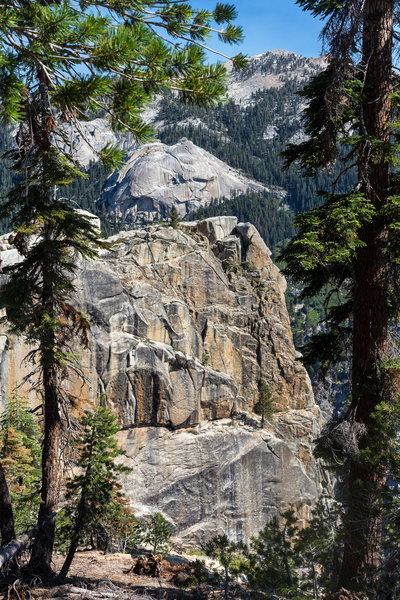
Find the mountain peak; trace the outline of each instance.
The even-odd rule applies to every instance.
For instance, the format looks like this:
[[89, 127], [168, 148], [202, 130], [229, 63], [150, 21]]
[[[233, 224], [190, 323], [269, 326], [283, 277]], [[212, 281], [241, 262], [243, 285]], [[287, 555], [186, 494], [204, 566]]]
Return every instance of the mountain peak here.
[[[273, 49], [248, 58], [248, 69], [237, 73], [232, 73], [232, 78], [228, 88], [228, 97], [237, 102], [242, 104], [247, 104], [251, 102], [252, 96], [256, 91], [274, 88], [280, 88], [290, 81], [294, 81], [303, 84], [324, 67], [327, 58], [324, 56], [317, 58], [306, 58], [294, 52], [280, 49]], [[229, 71], [231, 68], [227, 65]]]
[[302, 56], [294, 52], [283, 49], [272, 49], [263, 53], [256, 55], [250, 58], [254, 58], [263, 57], [268, 55], [289, 56], [293, 56], [302, 57]]

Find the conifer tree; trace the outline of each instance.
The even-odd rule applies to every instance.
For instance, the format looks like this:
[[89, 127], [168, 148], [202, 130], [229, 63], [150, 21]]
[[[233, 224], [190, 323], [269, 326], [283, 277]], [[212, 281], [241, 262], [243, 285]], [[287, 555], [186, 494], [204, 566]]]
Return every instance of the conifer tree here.
[[16, 387], [8, 400], [4, 411], [0, 416], [0, 458], [8, 486], [13, 507], [15, 522], [15, 528], [17, 535], [23, 533], [33, 525], [39, 502], [41, 449], [39, 441], [40, 437], [40, 429], [36, 419], [32, 413], [26, 399], [20, 395]]
[[179, 220], [179, 214], [176, 208], [175, 208], [171, 211], [170, 218], [171, 218], [170, 225], [172, 228], [176, 229], [178, 228]]
[[297, 532], [296, 521], [294, 510], [288, 510], [281, 514], [279, 518], [275, 516], [264, 528], [257, 536], [251, 539], [251, 550], [248, 554], [247, 576], [251, 587], [261, 590], [270, 596], [277, 594], [281, 597], [296, 597], [298, 588], [298, 577], [294, 565], [294, 557], [293, 540]]
[[78, 443], [80, 455], [77, 464], [79, 471], [67, 484], [66, 504], [65, 512], [69, 518], [70, 528], [70, 543], [68, 552], [60, 574], [62, 578], [66, 576], [84, 532], [88, 532], [92, 534], [99, 529], [103, 513], [112, 512], [115, 504], [118, 504], [118, 476], [127, 469], [120, 465], [116, 464], [115, 459], [123, 452], [118, 448], [115, 436], [119, 428], [116, 419], [108, 408], [100, 407], [93, 414], [86, 410], [80, 422], [83, 429], [80, 442]]
[[339, 573], [338, 572], [339, 558], [342, 551], [341, 526], [343, 517], [341, 504], [330, 498], [322, 496], [313, 508], [307, 527], [295, 532], [295, 536], [292, 542], [294, 559], [296, 566], [300, 570], [299, 585], [300, 589], [312, 592], [313, 599], [318, 600], [324, 597], [323, 593], [331, 592], [335, 590]]
[[259, 386], [259, 398], [257, 403], [254, 408], [255, 412], [261, 416], [261, 427], [264, 428], [265, 419], [270, 420], [273, 415], [273, 410], [272, 395], [269, 387], [265, 380], [262, 380]]
[[[49, 573], [54, 539], [55, 515], [58, 501], [62, 463], [60, 452], [63, 414], [67, 415], [70, 396], [63, 384], [71, 370], [79, 370], [70, 346], [79, 339], [86, 345], [89, 326], [87, 319], [68, 301], [74, 288], [73, 279], [78, 257], [89, 259], [94, 257], [99, 246], [98, 233], [90, 219], [78, 213], [60, 195], [59, 189], [83, 174], [73, 154], [68, 130], [81, 131], [80, 122], [100, 113], [108, 117], [112, 128], [130, 133], [140, 140], [150, 139], [151, 130], [140, 118], [140, 112], [155, 92], [168, 88], [175, 90], [182, 100], [206, 105], [219, 100], [223, 94], [226, 70], [221, 64], [208, 66], [204, 63], [207, 37], [214, 32], [228, 44], [239, 41], [242, 35], [240, 27], [231, 24], [237, 13], [232, 5], [218, 3], [214, 11], [195, 10], [187, 3], [166, 1], [126, 0], [117, 3], [106, 0], [69, 0], [46, 3], [29, 0], [0, 0], [0, 121], [17, 124], [16, 147], [7, 154], [18, 176], [17, 183], [0, 209], [0, 219], [9, 217], [14, 233], [14, 244], [24, 260], [5, 269], [8, 278], [3, 295], [12, 332], [25, 335], [32, 349], [29, 355], [35, 375], [40, 375], [43, 400], [44, 420], [41, 501], [38, 520], [40, 530], [33, 545], [31, 567]], [[122, 151], [107, 144], [98, 154], [105, 165], [112, 168], [122, 163]], [[239, 54], [233, 59], [234, 68], [243, 65], [243, 56]]]
[[296, 161], [307, 175], [312, 175], [340, 160], [343, 171], [356, 167], [357, 184], [346, 193], [338, 194], [333, 190], [322, 195], [323, 204], [297, 219], [298, 232], [281, 256], [286, 262], [286, 274], [304, 285], [303, 296], [312, 296], [324, 291], [326, 295], [326, 328], [313, 341], [306, 356], [312, 362], [317, 358], [324, 367], [340, 357], [347, 339], [352, 350], [351, 404], [341, 421], [330, 423], [319, 446], [343, 465], [346, 494], [345, 542], [339, 585], [352, 590], [362, 585], [366, 575], [379, 567], [382, 524], [383, 492], [389, 464], [392, 441], [383, 416], [391, 414], [396, 394], [393, 388], [397, 367], [388, 357], [389, 321], [399, 315], [398, 281], [400, 212], [398, 165], [398, 133], [399, 81], [393, 74], [393, 42], [399, 39], [400, 2], [390, 0], [297, 0], [297, 4], [325, 21], [322, 35], [328, 54], [328, 67], [307, 85], [302, 93], [308, 104], [304, 114], [304, 126], [307, 139], [299, 145], [290, 145], [285, 153], [287, 167]]
[[143, 537], [143, 542], [150, 544], [152, 548], [152, 552], [154, 555], [160, 552], [166, 552], [170, 545], [170, 540], [173, 529], [173, 524], [169, 521], [159, 512], [157, 512], [146, 525]]
[[224, 572], [223, 584], [224, 588], [224, 596], [225, 600], [228, 600], [230, 594], [230, 590], [232, 579], [231, 567], [237, 555], [238, 550], [243, 547], [229, 540], [226, 534], [222, 534], [214, 537], [205, 544], [205, 552], [207, 556], [217, 559], [223, 568]]

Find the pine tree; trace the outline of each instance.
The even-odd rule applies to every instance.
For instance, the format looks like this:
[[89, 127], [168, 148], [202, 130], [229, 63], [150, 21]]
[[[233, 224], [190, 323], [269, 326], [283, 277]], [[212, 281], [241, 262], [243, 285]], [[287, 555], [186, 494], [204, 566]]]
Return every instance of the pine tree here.
[[39, 441], [40, 437], [40, 429], [35, 417], [32, 413], [26, 399], [20, 395], [16, 387], [8, 400], [4, 411], [0, 416], [0, 457], [5, 476], [7, 481], [14, 511], [15, 527], [17, 535], [26, 531], [33, 525], [39, 502], [41, 450]]
[[[23, 258], [22, 262], [5, 268], [8, 278], [3, 293], [12, 332], [25, 335], [32, 348], [29, 357], [33, 366], [32, 374], [40, 374], [42, 387], [44, 418], [41, 501], [38, 519], [40, 529], [32, 549], [31, 568], [49, 573], [54, 540], [55, 518], [62, 472], [60, 446], [63, 427], [61, 414], [67, 414], [70, 397], [63, 384], [71, 370], [80, 371], [71, 348], [78, 340], [86, 345], [89, 326], [87, 319], [68, 301], [74, 288], [73, 278], [78, 258], [91, 259], [100, 245], [99, 234], [90, 219], [75, 211], [60, 193], [60, 188], [83, 176], [73, 154], [67, 125], [79, 132], [79, 121], [101, 113], [106, 115], [114, 129], [129, 132], [139, 140], [149, 139], [151, 132], [139, 115], [154, 93], [166, 88], [173, 89], [182, 100], [206, 105], [221, 99], [227, 70], [222, 64], [206, 66], [204, 40], [214, 31], [226, 43], [234, 43], [242, 38], [241, 28], [231, 24], [237, 13], [232, 5], [217, 4], [214, 12], [193, 9], [186, 3], [172, 4], [166, 0], [154, 3], [143, 0], [128, 0], [122, 3], [89, 0], [43, 3], [32, 0], [0, 2], [0, 121], [17, 124], [16, 145], [8, 154], [16, 174], [16, 184], [0, 211], [0, 219], [8, 218], [15, 233], [14, 244]], [[107, 144], [98, 154], [106, 167], [116, 167], [122, 163], [122, 151]], [[239, 54], [232, 60], [235, 68], [243, 65], [243, 56]]]
[[290, 598], [298, 596], [298, 576], [295, 569], [294, 560], [293, 540], [297, 532], [296, 521], [294, 510], [288, 510], [280, 515], [281, 518], [275, 517], [270, 520], [259, 534], [251, 539], [251, 547], [248, 557], [249, 561], [246, 572], [251, 587], [261, 590], [270, 596], [277, 594], [281, 597]]
[[142, 538], [142, 523], [135, 516], [134, 510], [130, 506], [129, 498], [123, 494], [121, 486], [116, 484], [114, 488], [113, 497], [111, 503], [107, 506], [107, 511], [103, 512], [90, 535], [90, 542], [96, 541], [96, 547], [100, 548], [104, 551], [115, 551], [115, 549], [123, 553], [136, 551], [138, 545]]
[[176, 208], [175, 208], [171, 211], [170, 218], [171, 218], [170, 225], [172, 228], [176, 229], [178, 228], [179, 220], [179, 214]]
[[100, 406], [93, 414], [86, 410], [81, 420], [82, 432], [78, 448], [80, 454], [77, 464], [78, 474], [67, 482], [67, 486], [65, 514], [67, 515], [67, 525], [62, 535], [69, 537], [70, 543], [68, 552], [60, 573], [61, 578], [66, 577], [78, 546], [84, 534], [89, 536], [100, 535], [104, 529], [102, 525], [103, 516], [112, 513], [117, 509], [121, 508], [118, 477], [126, 468], [115, 463], [115, 459], [122, 454], [115, 439], [115, 435], [119, 429], [116, 419], [109, 409]]
[[331, 498], [322, 496], [313, 508], [307, 527], [295, 532], [295, 538], [291, 540], [295, 565], [300, 570], [299, 585], [300, 590], [311, 592], [313, 600], [318, 600], [325, 597], [321, 594], [334, 591], [337, 586], [339, 559], [342, 552], [342, 506]]
[[257, 403], [254, 408], [255, 412], [261, 416], [261, 427], [264, 428], [265, 419], [270, 420], [273, 415], [273, 410], [272, 395], [269, 387], [265, 380], [262, 380], [259, 387], [259, 398]]
[[150, 520], [147, 524], [144, 532], [143, 539], [144, 542], [150, 544], [152, 547], [152, 552], [154, 555], [159, 552], [166, 552], [170, 545], [170, 540], [173, 529], [173, 524], [166, 519], [161, 513], [157, 512]]
[[[14, 428], [20, 435], [24, 447], [28, 450], [36, 470], [40, 462], [41, 452], [40, 445], [38, 441], [40, 437], [40, 430], [38, 422], [36, 418], [33, 414], [26, 398], [20, 394], [16, 386], [12, 392], [11, 396], [7, 400], [5, 409], [0, 416], [0, 430], [2, 435], [9, 428]], [[34, 474], [34, 478], [40, 474], [38, 470]]]
[[324, 204], [297, 219], [299, 231], [280, 257], [286, 262], [286, 274], [304, 285], [303, 296], [311, 296], [324, 292], [326, 296], [325, 330], [309, 346], [308, 357], [311, 363], [317, 359], [325, 368], [330, 361], [339, 359], [349, 338], [352, 349], [351, 406], [340, 422], [330, 424], [322, 441], [325, 451], [331, 451], [344, 466], [344, 477], [347, 485], [344, 553], [339, 584], [349, 589], [362, 585], [366, 575], [379, 567], [382, 525], [383, 491], [389, 463], [391, 442], [381, 418], [393, 404], [395, 396], [393, 384], [398, 369], [388, 360], [388, 328], [390, 319], [397, 316], [399, 308], [398, 281], [399, 231], [400, 223], [397, 168], [399, 150], [397, 117], [399, 101], [397, 78], [393, 78], [393, 40], [398, 38], [398, 32], [393, 30], [393, 18], [398, 26], [400, 3], [389, 0], [351, 0], [344, 2], [329, 0], [297, 0], [300, 7], [325, 20], [323, 36], [329, 55], [328, 67], [307, 85], [302, 93], [308, 104], [304, 117], [305, 132], [309, 138], [298, 146], [290, 145], [285, 153], [287, 167], [296, 161], [307, 175], [314, 175], [321, 169], [340, 161], [343, 171], [356, 167], [357, 183], [345, 193], [324, 193]]
[[207, 556], [217, 559], [223, 568], [224, 572], [223, 584], [224, 588], [224, 596], [225, 600], [228, 600], [232, 581], [231, 567], [237, 556], [237, 551], [243, 547], [229, 540], [226, 534], [222, 534], [214, 537], [205, 544], [205, 552]]

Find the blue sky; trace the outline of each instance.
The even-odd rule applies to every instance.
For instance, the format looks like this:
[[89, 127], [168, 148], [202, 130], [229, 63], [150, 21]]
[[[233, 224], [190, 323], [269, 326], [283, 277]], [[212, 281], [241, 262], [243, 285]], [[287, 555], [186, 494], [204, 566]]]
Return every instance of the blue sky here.
[[[244, 43], [237, 47], [232, 47], [210, 40], [210, 45], [214, 48], [228, 54], [235, 54], [238, 48], [244, 53], [250, 56], [278, 48], [293, 51], [308, 57], [315, 57], [321, 55], [321, 42], [319, 38], [321, 27], [321, 21], [312, 18], [310, 14], [304, 12], [296, 5], [294, 0], [235, 0], [228, 0], [235, 4], [239, 14], [237, 21], [243, 26], [245, 35]], [[192, 6], [211, 9], [215, 8], [216, 0], [193, 0]]]

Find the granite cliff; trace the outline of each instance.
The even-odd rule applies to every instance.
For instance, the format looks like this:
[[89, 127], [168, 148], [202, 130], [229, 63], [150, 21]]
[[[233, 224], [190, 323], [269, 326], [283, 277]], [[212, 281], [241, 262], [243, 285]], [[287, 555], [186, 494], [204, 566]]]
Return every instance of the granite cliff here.
[[[175, 535], [183, 541], [203, 541], [213, 533], [225, 531], [234, 539], [247, 538], [258, 531], [270, 516], [289, 506], [296, 506], [300, 519], [306, 519], [309, 510], [320, 492], [323, 475], [312, 454], [312, 439], [319, 427], [320, 413], [315, 405], [308, 376], [297, 359], [284, 298], [285, 280], [270, 259], [270, 252], [252, 224], [238, 223], [235, 217], [219, 217], [203, 221], [183, 224], [177, 230], [164, 226], [149, 226], [109, 238], [111, 247], [95, 261], [82, 263], [77, 281], [76, 302], [89, 317], [92, 325], [89, 349], [81, 352], [81, 360], [91, 385], [71, 382], [69, 390], [87, 404], [100, 398], [119, 415], [121, 425], [120, 440], [125, 453], [124, 462], [133, 469], [124, 478], [125, 489], [138, 514], [162, 512], [175, 523]], [[16, 381], [20, 381], [27, 369], [22, 360], [27, 351], [22, 338], [13, 338], [4, 327], [0, 340], [1, 365], [0, 376], [2, 403]], [[252, 412], [258, 396], [258, 384], [264, 379], [271, 388], [274, 405], [274, 420], [264, 429], [260, 429], [260, 419]], [[5, 263], [15, 260], [16, 255], [4, 236], [0, 256]]]
[[233, 73], [231, 63], [226, 63], [227, 68], [231, 73], [231, 78], [228, 85], [227, 96], [243, 106], [254, 103], [254, 94], [259, 91], [282, 87], [289, 82], [293, 82], [301, 86], [305, 84], [308, 80], [326, 66], [326, 56], [315, 58], [307, 58], [293, 52], [279, 49], [275, 49], [250, 57], [248, 61], [248, 69]]
[[313, 59], [282, 50], [273, 50], [250, 58], [247, 70], [240, 72], [231, 72], [227, 87], [227, 103], [201, 110], [181, 104], [173, 93], [157, 97], [153, 104], [144, 114], [145, 120], [151, 123], [161, 140], [132, 149], [127, 147], [128, 161], [120, 171], [113, 173], [105, 183], [99, 202], [99, 210], [105, 211], [111, 218], [128, 225], [136, 222], [165, 220], [174, 207], [182, 218], [208, 205], [214, 199], [230, 199], [232, 195], [256, 191], [284, 201], [281, 206], [303, 210], [303, 190], [294, 189], [292, 181], [281, 174], [280, 153], [287, 143], [304, 139], [301, 121], [301, 113], [305, 106], [304, 100], [294, 93], [323, 68], [325, 57]]
[[269, 191], [266, 187], [245, 177], [225, 163], [184, 138], [171, 146], [157, 142], [143, 145], [130, 153], [128, 161], [121, 170], [113, 173], [106, 182], [99, 202], [100, 206], [105, 206], [107, 212], [126, 223], [158, 221], [167, 219], [174, 207], [178, 210], [180, 217], [185, 218], [187, 214], [207, 205], [215, 198], [230, 198], [233, 193], [243, 193], [249, 190], [260, 192]]

